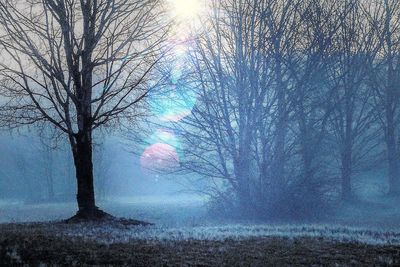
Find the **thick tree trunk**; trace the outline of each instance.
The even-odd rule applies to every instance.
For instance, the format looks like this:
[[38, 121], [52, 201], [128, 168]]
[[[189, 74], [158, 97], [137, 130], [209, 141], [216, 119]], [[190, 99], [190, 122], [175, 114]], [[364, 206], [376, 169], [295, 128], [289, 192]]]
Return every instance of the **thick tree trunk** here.
[[95, 202], [94, 183], [93, 174], [92, 151], [92, 139], [90, 131], [81, 131], [73, 137], [70, 136], [76, 173], [77, 185], [77, 196], [78, 210], [77, 214], [68, 220], [67, 222], [86, 220], [96, 220], [112, 218], [112, 216], [98, 209]]
[[74, 162], [76, 171], [77, 187], [77, 200], [79, 209], [78, 213], [88, 216], [93, 216], [96, 210], [94, 191], [93, 174], [92, 151], [92, 146], [90, 132], [82, 133], [77, 135], [75, 139], [76, 141], [76, 147], [74, 155]]
[[92, 147], [92, 137], [90, 131], [81, 131], [73, 137], [70, 138], [76, 172], [77, 186], [77, 196], [78, 210], [77, 214], [66, 221], [68, 223], [91, 221], [113, 221], [121, 223], [125, 225], [151, 225], [151, 223], [129, 219], [125, 219], [123, 218], [117, 219], [111, 215], [99, 209], [96, 205], [94, 188], [93, 169], [92, 156], [93, 152]]

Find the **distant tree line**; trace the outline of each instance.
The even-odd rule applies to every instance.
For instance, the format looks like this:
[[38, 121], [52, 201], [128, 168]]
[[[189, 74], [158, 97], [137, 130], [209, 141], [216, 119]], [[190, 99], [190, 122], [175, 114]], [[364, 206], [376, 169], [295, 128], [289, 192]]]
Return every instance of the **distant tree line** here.
[[[50, 140], [50, 136], [43, 136], [33, 132], [27, 132], [22, 134], [16, 134], [10, 135], [4, 132], [0, 137], [0, 146], [2, 151], [0, 169], [0, 198], [5, 200], [10, 199], [32, 204], [54, 202], [66, 202], [74, 200], [74, 194], [76, 185], [74, 177], [74, 164], [68, 148], [68, 144], [63, 139], [57, 144]], [[94, 153], [93, 157], [96, 177], [95, 192], [100, 199], [105, 199], [110, 193], [110, 184], [112, 180], [110, 177], [111, 166], [113, 163], [113, 154], [105, 144], [101, 143], [94, 146]]]

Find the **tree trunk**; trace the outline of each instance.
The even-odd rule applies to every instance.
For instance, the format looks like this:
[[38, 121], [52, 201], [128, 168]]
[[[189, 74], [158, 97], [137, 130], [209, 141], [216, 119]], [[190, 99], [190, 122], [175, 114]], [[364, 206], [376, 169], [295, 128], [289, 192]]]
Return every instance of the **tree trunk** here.
[[54, 166], [53, 161], [53, 157], [52, 150], [48, 147], [46, 147], [46, 151], [45, 152], [47, 157], [46, 160], [47, 164], [46, 169], [47, 180], [46, 178], [47, 184], [48, 198], [49, 200], [53, 200], [54, 198], [54, 187], [53, 170]]
[[250, 194], [250, 187], [249, 172], [250, 172], [248, 156], [248, 151], [244, 151], [243, 147], [242, 147], [235, 162], [235, 165], [234, 169], [238, 184], [238, 189], [237, 193], [239, 208], [242, 213], [246, 216], [250, 215], [252, 207], [251, 199]]
[[79, 210], [79, 212], [91, 214], [95, 209], [95, 202], [93, 180], [92, 150], [92, 146], [89, 137], [84, 135], [78, 135], [76, 139], [76, 152], [74, 156], [74, 162], [76, 170], [77, 188], [77, 199]]
[[276, 90], [277, 90], [277, 120], [275, 136], [276, 140], [274, 149], [275, 159], [273, 163], [272, 174], [272, 198], [275, 200], [279, 199], [283, 191], [285, 174], [285, 146], [287, 129], [286, 102], [286, 86], [283, 80], [281, 61], [279, 54], [276, 59], [277, 61], [276, 71], [277, 73], [277, 82], [278, 86]]
[[342, 188], [341, 196], [342, 200], [347, 200], [351, 199], [352, 195], [351, 182], [352, 167], [351, 156], [351, 150], [346, 150], [342, 156], [341, 181], [342, 180], [341, 186]]
[[394, 126], [393, 126], [391, 121], [389, 119], [388, 124], [388, 125], [386, 141], [388, 157], [388, 165], [389, 187], [389, 194], [394, 195], [396, 195], [400, 193], [399, 169], [399, 158], [397, 154], [396, 144], [395, 139]]
[[54, 198], [54, 187], [53, 183], [54, 185], [53, 177], [49, 177], [51, 178], [48, 178], [48, 196], [49, 200], [53, 200]]
[[97, 209], [95, 203], [93, 176], [92, 149], [91, 134], [88, 130], [87, 132], [77, 134], [75, 139], [76, 143], [73, 155], [74, 159], [74, 163], [76, 171], [77, 187], [77, 200], [79, 209], [78, 214], [87, 217], [94, 217]]
[[352, 163], [353, 155], [353, 119], [353, 103], [354, 103], [351, 83], [346, 83], [345, 88], [345, 115], [344, 136], [343, 145], [341, 153], [341, 167], [342, 189], [342, 200], [348, 200], [352, 198], [351, 178], [353, 170], [353, 161]]

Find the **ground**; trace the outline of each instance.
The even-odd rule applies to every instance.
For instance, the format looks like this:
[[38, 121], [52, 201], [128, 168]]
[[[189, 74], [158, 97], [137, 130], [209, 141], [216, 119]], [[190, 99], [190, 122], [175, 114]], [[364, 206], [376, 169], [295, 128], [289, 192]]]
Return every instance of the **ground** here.
[[[0, 202], [0, 265], [57, 266], [107, 265], [152, 266], [250, 266], [400, 266], [400, 230], [397, 209], [384, 208], [393, 204], [389, 200], [375, 201], [375, 206], [365, 202], [365, 209], [361, 203], [343, 205], [340, 215], [325, 222], [301, 224], [220, 221], [210, 220], [207, 216], [203, 200], [190, 197], [165, 197], [159, 198], [144, 197], [100, 202], [101, 206], [107, 211], [119, 216], [154, 222], [155, 226], [129, 226], [118, 223], [99, 223], [67, 224], [55, 222], [72, 214], [75, 208], [74, 203], [54, 204], [33, 204], [27, 205], [17, 202]], [[53, 222], [42, 222], [51, 219]], [[43, 223], [32, 223], [36, 221]]]
[[395, 266], [400, 264], [400, 255], [399, 234], [324, 226], [305, 225], [301, 226], [234, 225], [214, 227], [167, 228], [152, 226], [127, 226], [116, 224], [71, 224], [41, 224], [8, 224], [0, 226], [0, 259], [3, 265], [60, 265], [77, 266], [88, 265], [171, 266], [290, 266]]

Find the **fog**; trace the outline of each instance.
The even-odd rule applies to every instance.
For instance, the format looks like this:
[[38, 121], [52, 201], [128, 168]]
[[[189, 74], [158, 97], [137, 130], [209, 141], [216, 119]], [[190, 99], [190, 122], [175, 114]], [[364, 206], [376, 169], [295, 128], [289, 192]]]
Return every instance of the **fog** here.
[[[44, 143], [38, 133], [30, 132], [12, 134], [3, 132], [0, 139], [1, 155], [0, 202], [0, 222], [31, 222], [61, 220], [69, 217], [76, 212], [76, 181], [72, 156], [68, 147], [62, 141], [55, 147], [50, 147]], [[182, 185], [179, 180], [169, 176], [149, 172], [141, 167], [139, 156], [133, 153], [121, 137], [105, 137], [96, 147], [94, 167], [102, 171], [96, 171], [96, 179], [95, 184], [97, 201], [103, 208], [117, 216], [139, 218], [166, 225], [179, 225], [192, 222], [196, 218], [204, 216], [205, 210], [206, 197], [193, 193], [193, 189]]]
[[[111, 21], [99, 21], [82, 28], [83, 23], [92, 23], [86, 10], [76, 4], [71, 5], [71, 20], [58, 21], [65, 14], [55, 5], [43, 6], [35, 2], [24, 5], [9, 3], [0, 10], [0, 30], [5, 33], [0, 40], [2, 64], [0, 70], [0, 124], [2, 131], [0, 138], [0, 198], [4, 221], [27, 221], [60, 219], [64, 217], [101, 218], [108, 214], [159, 221], [146, 212], [145, 205], [169, 210], [161, 216], [165, 219], [188, 217], [204, 223], [242, 221], [273, 222], [311, 222], [384, 227], [396, 227], [400, 212], [396, 204], [400, 198], [400, 99], [397, 89], [400, 79], [399, 27], [392, 14], [400, 15], [400, 5], [384, 2], [371, 5], [361, 0], [350, 4], [339, 1], [295, 1], [277, 3], [245, 1], [237, 5], [229, 1], [171, 1], [161, 6], [151, 1], [124, 3], [124, 9], [95, 10]], [[20, 9], [30, 13], [31, 20], [22, 19]], [[75, 39], [68, 42], [70, 36], [62, 36], [66, 28]], [[116, 26], [112, 16], [125, 18]], [[189, 202], [195, 206], [192, 211], [186, 208]], [[79, 43], [91, 44], [84, 48]], [[20, 208], [25, 212], [14, 212]]]
[[14, 1], [0, 0], [0, 266], [79, 266], [84, 265], [161, 266], [350, 266], [400, 266], [400, 0], [144, 0], [54, 0]]
[[[350, 202], [342, 202], [334, 199], [320, 217], [299, 220], [295, 218], [282, 220], [278, 217], [264, 218], [240, 216], [236, 213], [228, 214], [221, 211], [219, 206], [212, 202], [210, 195], [200, 191], [201, 183], [193, 183], [193, 174], [172, 174], [150, 171], [140, 164], [141, 153], [132, 153], [137, 147], [127, 140], [125, 135], [101, 137], [101, 143], [96, 144], [94, 157], [96, 197], [100, 206], [112, 214], [117, 216], [147, 220], [160, 225], [175, 226], [214, 225], [244, 222], [249, 223], [275, 222], [318, 223], [386, 229], [397, 229], [400, 223], [393, 218], [399, 218], [400, 214], [396, 197], [387, 197], [388, 186], [387, 173], [383, 165], [359, 173], [353, 177], [352, 187], [357, 198]], [[1, 217], [0, 222], [28, 222], [61, 220], [67, 218], [76, 212], [76, 181], [73, 162], [68, 147], [62, 139], [55, 147], [49, 147], [39, 135], [33, 131], [27, 132], [2, 132], [1, 139], [0, 213]]]
[[[28, 202], [38, 200], [49, 200], [53, 196], [49, 196], [49, 186], [54, 187], [54, 197], [63, 196], [75, 200], [76, 179], [72, 156], [69, 147], [62, 143], [58, 144], [57, 147], [50, 147], [41, 140], [38, 134], [30, 132], [22, 134], [14, 133], [2, 133], [0, 143], [2, 152], [1, 167], [1, 200], [13, 199]], [[141, 168], [138, 156], [131, 152], [132, 148], [126, 147], [121, 137], [107, 137], [99, 144], [95, 146], [94, 164], [98, 175], [95, 183], [99, 198], [130, 197], [152, 195], [170, 195], [185, 191], [185, 188], [166, 176], [155, 173], [147, 173]], [[47, 184], [52, 181], [52, 185]]]

